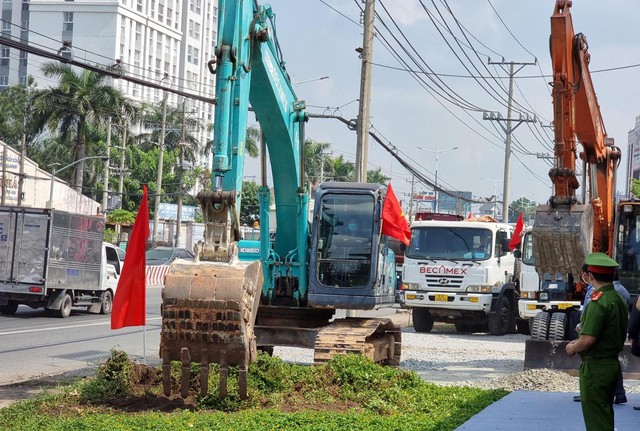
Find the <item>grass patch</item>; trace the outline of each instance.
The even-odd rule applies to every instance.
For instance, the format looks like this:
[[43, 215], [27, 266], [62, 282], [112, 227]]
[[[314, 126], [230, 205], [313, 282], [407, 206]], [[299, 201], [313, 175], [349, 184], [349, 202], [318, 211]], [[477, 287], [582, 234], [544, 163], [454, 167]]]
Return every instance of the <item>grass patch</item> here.
[[[43, 396], [34, 400], [20, 402], [0, 411], [0, 430], [7, 430], [161, 430], [223, 430], [254, 431], [263, 429], [278, 430], [435, 430], [440, 431], [453, 430], [477, 413], [508, 393], [503, 390], [484, 390], [466, 387], [442, 387], [422, 381], [416, 373], [378, 365], [358, 355], [337, 356], [327, 363], [316, 366], [292, 365], [262, 353], [249, 369], [248, 400], [240, 400], [237, 391], [237, 369], [230, 368], [228, 380], [229, 395], [223, 401], [217, 397], [218, 369], [213, 365], [209, 377], [210, 394], [199, 399], [199, 366], [191, 369], [191, 394], [186, 400], [161, 396], [160, 370], [131, 362], [123, 352], [113, 351], [111, 358], [101, 365], [95, 377], [66, 386], [63, 394]], [[176, 395], [181, 367], [177, 363], [172, 366], [172, 378]]]

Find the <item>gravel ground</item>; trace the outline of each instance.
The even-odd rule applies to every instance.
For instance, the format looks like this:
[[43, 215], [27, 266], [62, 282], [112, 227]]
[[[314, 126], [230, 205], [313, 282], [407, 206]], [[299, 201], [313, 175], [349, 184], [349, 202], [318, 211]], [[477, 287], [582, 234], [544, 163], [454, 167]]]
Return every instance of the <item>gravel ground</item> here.
[[[452, 325], [436, 324], [432, 333], [418, 334], [411, 328], [403, 328], [403, 347], [400, 367], [417, 372], [424, 380], [441, 385], [471, 386], [489, 389], [502, 388], [509, 390], [524, 390], [579, 393], [578, 379], [560, 371], [545, 369], [523, 370], [525, 344], [527, 336], [516, 334], [499, 337], [484, 333], [466, 334], [458, 334]], [[275, 347], [274, 354], [289, 362], [302, 363], [313, 363], [313, 352], [309, 349]], [[628, 392], [640, 393], [640, 380], [625, 380], [625, 387]]]

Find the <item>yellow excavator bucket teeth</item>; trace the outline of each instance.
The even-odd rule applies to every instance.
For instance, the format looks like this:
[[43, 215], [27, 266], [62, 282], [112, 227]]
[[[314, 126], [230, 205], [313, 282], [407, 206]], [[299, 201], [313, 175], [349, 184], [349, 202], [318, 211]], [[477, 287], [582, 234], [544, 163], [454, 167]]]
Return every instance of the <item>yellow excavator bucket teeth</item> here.
[[551, 207], [547, 205], [539, 205], [532, 230], [533, 244], [536, 270], [541, 277], [546, 273], [553, 278], [557, 274], [579, 273], [587, 255], [591, 253], [593, 238], [593, 210], [591, 205], [574, 205], [570, 207]]
[[207, 389], [203, 372], [208, 378], [208, 363], [220, 363], [221, 374], [224, 378], [224, 386], [221, 378], [220, 396], [226, 395], [226, 370], [228, 365], [238, 365], [240, 369], [240, 380], [244, 380], [240, 385], [241, 396], [246, 397], [246, 372], [248, 364], [258, 356], [254, 329], [262, 284], [262, 269], [260, 261], [229, 263], [207, 262], [181, 262], [172, 264], [165, 280], [165, 286], [162, 293], [162, 321], [160, 353], [163, 363], [164, 392], [168, 397], [171, 392], [170, 361], [182, 361], [183, 367], [182, 397], [186, 397], [188, 392], [188, 379], [191, 361], [201, 363], [201, 392], [206, 395]]

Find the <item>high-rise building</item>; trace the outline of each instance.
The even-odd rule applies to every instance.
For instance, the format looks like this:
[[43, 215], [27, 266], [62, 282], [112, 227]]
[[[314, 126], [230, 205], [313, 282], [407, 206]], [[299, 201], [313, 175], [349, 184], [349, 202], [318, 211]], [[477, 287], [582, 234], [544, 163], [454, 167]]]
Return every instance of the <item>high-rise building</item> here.
[[[207, 60], [212, 58], [217, 38], [218, 0], [0, 0], [2, 7], [2, 34], [43, 49], [93, 65], [112, 66], [119, 62], [128, 75], [187, 92], [213, 98], [214, 92], [214, 76], [207, 69]], [[48, 59], [0, 45], [0, 88], [26, 82], [27, 76], [34, 76], [39, 89], [57, 85], [57, 82], [43, 76], [39, 68]], [[159, 103], [163, 97], [162, 91], [123, 80], [115, 80], [116, 85], [132, 100], [149, 103]], [[187, 98], [185, 110], [191, 115], [197, 115], [206, 128], [198, 137], [203, 144], [212, 139], [213, 105]], [[182, 107], [184, 97], [168, 93], [168, 106]], [[202, 164], [211, 165], [207, 157]]]
[[640, 180], [640, 116], [637, 116], [635, 120], [635, 127], [628, 132], [628, 151], [626, 187], [625, 187], [627, 196], [630, 196], [631, 192], [631, 177]]

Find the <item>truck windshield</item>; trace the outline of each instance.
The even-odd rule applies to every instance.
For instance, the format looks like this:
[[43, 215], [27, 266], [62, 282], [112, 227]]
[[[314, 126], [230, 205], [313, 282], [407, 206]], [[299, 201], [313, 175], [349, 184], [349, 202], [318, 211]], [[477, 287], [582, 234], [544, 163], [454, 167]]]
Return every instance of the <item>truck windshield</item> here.
[[405, 253], [406, 258], [441, 260], [439, 259], [460, 260], [485, 260], [491, 258], [493, 248], [492, 231], [488, 229], [446, 226], [422, 226], [412, 228], [412, 236], [411, 241]]
[[367, 195], [327, 194], [322, 197], [320, 216], [317, 231], [317, 278], [320, 283], [328, 286], [343, 287], [361, 287], [367, 285], [370, 277], [373, 230], [374, 203], [374, 197]]
[[535, 265], [535, 261], [533, 249], [533, 237], [530, 231], [525, 234], [522, 244], [522, 263], [526, 265], [533, 266]]

